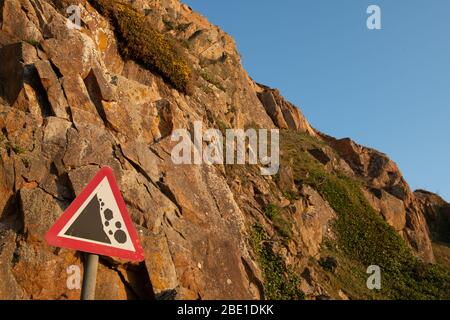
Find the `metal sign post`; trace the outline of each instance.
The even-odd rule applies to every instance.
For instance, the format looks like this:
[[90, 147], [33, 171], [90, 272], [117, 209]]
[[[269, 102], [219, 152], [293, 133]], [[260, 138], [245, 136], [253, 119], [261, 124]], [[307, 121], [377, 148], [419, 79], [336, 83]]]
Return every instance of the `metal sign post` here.
[[95, 300], [96, 279], [97, 275], [99, 256], [94, 254], [86, 254], [86, 260], [84, 264], [84, 271], [82, 287], [81, 294], [81, 300]]

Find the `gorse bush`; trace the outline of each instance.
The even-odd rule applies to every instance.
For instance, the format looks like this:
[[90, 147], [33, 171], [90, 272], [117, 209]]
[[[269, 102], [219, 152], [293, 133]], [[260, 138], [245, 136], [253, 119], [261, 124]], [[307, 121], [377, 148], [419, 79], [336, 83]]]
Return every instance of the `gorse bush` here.
[[114, 27], [121, 55], [125, 58], [134, 60], [146, 67], [155, 71], [159, 74], [175, 88], [184, 93], [188, 93], [190, 89], [192, 70], [181, 49], [172, 39], [156, 30], [152, 27], [144, 15], [138, 12], [130, 5], [121, 1], [115, 0], [90, 0], [91, 4], [103, 15], [109, 18]]

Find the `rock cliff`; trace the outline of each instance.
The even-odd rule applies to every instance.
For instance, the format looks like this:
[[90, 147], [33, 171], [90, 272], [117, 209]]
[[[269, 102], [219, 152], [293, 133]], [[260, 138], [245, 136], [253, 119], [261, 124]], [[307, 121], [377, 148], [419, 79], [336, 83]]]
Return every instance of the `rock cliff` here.
[[[0, 0], [0, 173], [0, 299], [78, 299], [81, 292], [67, 288], [67, 268], [72, 265], [82, 266], [83, 254], [48, 246], [43, 238], [47, 230], [101, 167], [107, 165], [113, 169], [132, 219], [139, 231], [146, 258], [145, 263], [135, 264], [109, 258], [101, 258], [97, 288], [97, 299], [287, 299], [332, 297], [336, 299], [393, 298], [437, 298], [450, 296], [448, 269], [430, 270], [428, 264], [435, 262], [430, 234], [436, 230], [437, 212], [449, 205], [426, 192], [412, 192], [394, 162], [378, 151], [363, 147], [348, 139], [335, 139], [313, 129], [299, 109], [283, 99], [279, 91], [254, 82], [243, 69], [233, 38], [177, 0], [141, 0], [129, 1], [101, 0]], [[256, 165], [176, 165], [171, 161], [172, 133], [179, 128], [192, 130], [193, 121], [202, 121], [204, 128], [280, 128], [281, 168], [276, 176], [262, 176]], [[395, 279], [398, 271], [422, 270], [419, 276], [388, 283], [386, 291], [371, 293], [365, 287], [365, 270], [372, 263], [386, 268], [387, 276]], [[81, 15], [81, 28], [70, 28], [67, 22], [70, 5], [77, 5]], [[357, 247], [364, 240], [383, 251], [369, 255], [367, 250]], [[438, 279], [437, 290], [429, 289], [431, 279]]]

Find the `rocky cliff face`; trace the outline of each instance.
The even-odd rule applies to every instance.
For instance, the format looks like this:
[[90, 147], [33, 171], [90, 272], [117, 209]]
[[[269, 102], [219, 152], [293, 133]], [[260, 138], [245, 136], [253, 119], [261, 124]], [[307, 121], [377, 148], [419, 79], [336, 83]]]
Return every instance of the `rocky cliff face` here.
[[438, 195], [428, 192], [424, 190], [418, 190], [414, 192], [420, 210], [424, 213], [427, 224], [429, 226], [430, 234], [431, 238], [438, 242], [450, 243], [450, 205], [443, 199]]
[[[368, 296], [344, 284], [340, 273], [325, 266], [337, 264], [346, 272], [345, 260], [354, 258], [349, 252], [341, 261], [324, 249], [324, 242], [338, 242], [342, 235], [333, 227], [340, 218], [338, 207], [319, 186], [308, 182], [315, 174], [307, 164], [312, 164], [327, 176], [342, 175], [359, 181], [366, 202], [393, 228], [423, 261], [434, 262], [427, 221], [432, 219], [429, 196], [411, 192], [394, 162], [379, 152], [360, 146], [348, 139], [337, 140], [314, 130], [298, 108], [284, 100], [278, 91], [256, 83], [243, 70], [233, 39], [178, 0], [139, 0], [121, 3], [116, 1], [34, 0], [1, 0], [0, 6], [0, 185], [0, 299], [78, 299], [80, 291], [67, 289], [67, 267], [82, 264], [82, 255], [73, 251], [49, 247], [44, 240], [45, 233], [101, 166], [108, 165], [114, 170], [130, 214], [139, 231], [146, 258], [140, 265], [107, 258], [101, 259], [97, 289], [98, 299], [288, 299], [305, 297], [364, 298]], [[192, 129], [193, 121], [201, 121], [205, 128], [282, 128], [281, 146], [283, 159], [279, 174], [275, 177], [261, 176], [257, 167], [248, 165], [237, 166], [173, 165], [171, 151], [175, 144], [169, 136], [177, 128]], [[167, 70], [156, 61], [153, 69], [141, 51], [130, 55], [131, 45], [116, 19], [131, 17], [119, 15], [127, 10], [153, 28], [161, 41], [174, 42], [192, 74], [187, 94], [171, 81], [172, 69]], [[67, 7], [78, 4], [81, 14], [81, 30], [67, 27]], [[292, 153], [305, 158], [287, 157]]]
[[325, 140], [336, 150], [340, 157], [346, 161], [356, 176], [362, 177], [366, 185], [364, 192], [366, 197], [372, 206], [383, 216], [387, 223], [400, 233], [403, 237], [416, 251], [418, 256], [425, 261], [433, 262], [434, 258], [428, 228], [425, 220], [424, 211], [402, 175], [396, 164], [384, 154], [375, 150], [361, 146], [349, 139], [343, 139], [337, 140], [328, 136], [322, 135]]

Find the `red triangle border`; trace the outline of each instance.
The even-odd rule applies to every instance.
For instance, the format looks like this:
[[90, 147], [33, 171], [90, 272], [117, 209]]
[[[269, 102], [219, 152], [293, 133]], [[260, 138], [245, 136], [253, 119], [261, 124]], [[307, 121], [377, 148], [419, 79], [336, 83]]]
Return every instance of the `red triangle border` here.
[[[85, 188], [64, 212], [47, 233], [45, 238], [49, 245], [82, 251], [85, 252], [107, 256], [110, 256], [139, 262], [144, 260], [144, 252], [140, 244], [138, 235], [130, 218], [128, 212], [117, 183], [112, 169], [108, 167], [103, 167], [94, 177]], [[75, 239], [71, 239], [57, 236], [59, 233], [105, 177], [107, 178], [120, 212], [134, 247], [136, 251], [134, 252], [122, 249]]]

